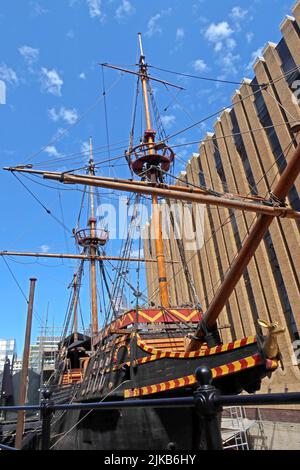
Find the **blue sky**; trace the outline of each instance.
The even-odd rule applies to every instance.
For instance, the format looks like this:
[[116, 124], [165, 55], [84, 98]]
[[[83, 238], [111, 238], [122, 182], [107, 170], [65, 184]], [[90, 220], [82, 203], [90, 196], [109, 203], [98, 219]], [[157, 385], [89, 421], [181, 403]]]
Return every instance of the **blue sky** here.
[[[290, 14], [293, 1], [271, 0], [158, 0], [52, 0], [38, 1], [2, 0], [0, 8], [0, 79], [7, 83], [6, 105], [0, 105], [0, 153], [1, 167], [25, 162], [44, 163], [40, 167], [63, 170], [82, 166], [86, 157], [80, 154], [64, 161], [64, 156], [84, 151], [90, 134], [96, 150], [95, 161], [107, 158], [107, 137], [103, 98], [103, 75], [99, 63], [106, 62], [131, 67], [137, 61], [137, 33], [142, 31], [145, 54], [149, 64], [159, 67], [180, 72], [235, 81], [252, 76], [251, 64], [267, 41], [277, 42], [281, 36], [279, 25], [286, 14]], [[1, 204], [0, 249], [6, 250], [68, 252], [74, 252], [73, 239], [45, 212], [12, 175], [1, 171]], [[230, 104], [235, 85], [218, 85], [198, 80], [187, 79], [152, 69], [153, 75], [183, 86], [186, 90], [179, 92], [154, 83], [155, 96], [167, 133], [172, 133]], [[72, 277], [74, 265], [69, 262], [8, 259], [9, 264], [26, 295], [30, 276], [38, 277], [35, 309], [41, 319], [49, 306], [48, 324], [62, 325], [69, 293], [67, 287]], [[104, 70], [106, 95], [108, 132], [112, 158], [123, 153], [119, 147], [126, 145], [129, 136], [135, 79], [129, 76], [120, 76], [116, 71]], [[2, 259], [0, 260], [0, 338], [17, 338], [18, 354], [22, 352], [26, 313], [26, 303]], [[48, 209], [72, 228], [76, 222], [81, 196], [79, 191], [54, 190], [23, 180]], [[181, 135], [171, 143], [183, 143], [199, 139], [212, 127], [210, 122]], [[118, 160], [118, 167], [101, 169], [103, 174], [130, 176], [123, 160]], [[177, 172], [183, 169], [183, 164], [198, 146], [182, 148], [176, 167]], [[117, 204], [116, 196], [104, 191], [100, 200]], [[107, 249], [107, 253], [116, 253], [119, 243], [113, 241]], [[35, 316], [33, 327], [33, 340], [38, 333], [40, 324]], [[84, 296], [83, 303], [87, 322], [89, 308], [88, 299]]]

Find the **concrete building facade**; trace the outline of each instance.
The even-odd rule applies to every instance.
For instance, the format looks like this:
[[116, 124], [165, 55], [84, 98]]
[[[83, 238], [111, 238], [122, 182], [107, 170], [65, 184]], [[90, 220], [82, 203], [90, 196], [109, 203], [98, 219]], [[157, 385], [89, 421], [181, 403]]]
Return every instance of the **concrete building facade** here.
[[[224, 111], [217, 120], [212, 133], [208, 133], [200, 145], [198, 154], [194, 154], [181, 176], [182, 184], [188, 183], [221, 192], [228, 192], [243, 195], [258, 195], [272, 198], [272, 190], [300, 141], [300, 133], [295, 132], [295, 124], [300, 122], [300, 47], [300, 0], [294, 5], [293, 16], [287, 16], [281, 25], [282, 38], [278, 44], [268, 43], [254, 65], [255, 78], [251, 80], [245, 79], [232, 98], [232, 107]], [[261, 392], [299, 391], [300, 375], [300, 326], [300, 249], [300, 224], [299, 220], [276, 219], [273, 223], [230, 298], [219, 319], [223, 342], [261, 332], [256, 320], [263, 319], [270, 323], [276, 321], [287, 330], [278, 339], [283, 358], [285, 369], [276, 371], [271, 378], [264, 381]], [[201, 206], [199, 217], [199, 205], [188, 204], [191, 216], [186, 234], [191, 227], [203, 236], [203, 242], [194, 249], [185, 249], [185, 257], [189, 271], [195, 282], [196, 297], [206, 311], [256, 218], [256, 214], [208, 206]], [[187, 284], [184, 271], [179, 264], [168, 265], [168, 278], [170, 298], [172, 306], [181, 306], [195, 303], [195, 295]], [[152, 263], [146, 263], [146, 269], [149, 303], [159, 305], [156, 266]], [[180, 247], [171, 226], [169, 238], [164, 241], [166, 258], [180, 260]], [[300, 211], [300, 178], [298, 178], [287, 200], [288, 205], [295, 210]], [[145, 257], [152, 257], [155, 252], [155, 240], [145, 237], [144, 249]], [[183, 245], [187, 247], [186, 235], [183, 233]], [[146, 226], [145, 231], [151, 230], [151, 224]]]

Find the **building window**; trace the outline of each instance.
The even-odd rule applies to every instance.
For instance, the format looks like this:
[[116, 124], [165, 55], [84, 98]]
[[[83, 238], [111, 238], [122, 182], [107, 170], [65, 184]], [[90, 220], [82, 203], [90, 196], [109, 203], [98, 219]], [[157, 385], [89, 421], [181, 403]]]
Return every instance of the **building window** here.
[[299, 334], [295, 320], [294, 314], [291, 307], [283, 278], [271, 237], [269, 231], [264, 238], [264, 240], [276, 284], [286, 322], [290, 336], [292, 341], [299, 340], [300, 338]]
[[[298, 70], [297, 65], [290, 51], [284, 38], [282, 38], [282, 39], [277, 46], [276, 49], [280, 58], [282, 63], [281, 67], [283, 72], [287, 74], [286, 78], [287, 84], [288, 82], [289, 87], [291, 87], [294, 81], [299, 79], [300, 77], [299, 68]], [[290, 73], [292, 69], [293, 71], [294, 72]]]
[[233, 126], [233, 130], [235, 145], [238, 153], [241, 159], [249, 186], [251, 194], [258, 195], [256, 184], [251, 168], [246, 150], [242, 137], [240, 134], [240, 130], [237, 119], [234, 109], [232, 109], [230, 115], [231, 113], [231, 118]]
[[214, 156], [216, 168], [218, 174], [220, 178], [224, 189], [224, 183], [226, 183], [226, 179], [224, 170], [220, 153], [218, 146], [217, 141], [215, 137], [213, 137], [214, 151]]

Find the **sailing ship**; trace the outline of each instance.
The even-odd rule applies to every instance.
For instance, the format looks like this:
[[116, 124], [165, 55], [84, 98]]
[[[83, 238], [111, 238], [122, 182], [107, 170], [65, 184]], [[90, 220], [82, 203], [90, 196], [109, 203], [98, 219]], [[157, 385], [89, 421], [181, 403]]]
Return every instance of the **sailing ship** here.
[[[37, 174], [46, 179], [70, 185], [83, 185], [89, 189], [90, 211], [87, 228], [76, 228], [73, 233], [81, 254], [73, 255], [34, 253], [1, 252], [2, 255], [34, 256], [52, 258], [80, 259], [79, 268], [72, 281], [73, 294], [54, 372], [47, 383], [52, 392], [52, 399], [57, 403], [99, 402], [104, 401], [186, 396], [191, 395], [197, 385], [195, 370], [202, 365], [208, 366], [212, 372], [214, 385], [224, 394], [254, 393], [260, 389], [262, 379], [270, 376], [280, 365], [281, 356], [275, 336], [283, 330], [276, 324], [272, 325], [271, 332], [265, 336], [258, 332], [256, 336], [241, 338], [227, 344], [222, 343], [217, 321], [220, 313], [267, 230], [275, 217], [296, 217], [295, 213], [284, 205], [284, 201], [300, 170], [300, 148], [297, 149], [273, 192], [273, 196], [277, 203], [262, 198], [226, 194], [227, 198], [212, 194], [205, 188], [199, 186], [167, 184], [166, 177], [176, 157], [175, 153], [164, 139], [157, 140], [151, 121], [150, 102], [151, 80], [163, 81], [149, 75], [141, 38], [139, 33], [140, 58], [137, 72], [111, 67], [136, 75], [142, 90], [146, 127], [141, 142], [135, 146], [131, 138], [125, 157], [133, 177], [128, 180], [97, 176], [91, 140], [89, 161], [85, 174], [36, 170], [28, 165], [5, 169], [15, 173]], [[164, 251], [159, 198], [219, 206], [255, 212], [258, 218], [224, 280], [208, 310], [203, 312], [199, 303], [185, 308], [170, 305], [167, 276], [168, 262]], [[123, 410], [56, 412], [51, 427], [51, 449], [136, 449], [168, 449], [171, 445], [177, 449], [198, 449], [201, 443], [195, 441], [195, 430], [199, 424], [192, 409], [127, 408]], [[95, 214], [95, 191], [98, 187], [150, 196], [152, 203], [152, 222], [155, 232], [155, 260], [130, 257], [129, 250], [122, 252], [120, 257], [107, 257], [103, 249], [109, 242], [109, 232], [105, 227], [99, 228]], [[157, 263], [160, 306], [141, 307], [139, 289], [132, 286], [136, 297], [136, 306], [126, 312], [119, 309], [123, 293], [113, 289], [105, 274], [104, 262], [119, 260], [129, 262]], [[84, 262], [90, 265], [91, 331], [89, 335], [78, 329], [78, 301]], [[99, 327], [97, 297], [97, 268], [98, 266], [114, 314]], [[23, 448], [39, 448], [40, 434], [38, 430], [23, 441]], [[185, 256], [181, 249], [180, 264], [185, 265]], [[194, 282], [185, 269], [188, 285]], [[259, 326], [270, 328], [262, 319]]]

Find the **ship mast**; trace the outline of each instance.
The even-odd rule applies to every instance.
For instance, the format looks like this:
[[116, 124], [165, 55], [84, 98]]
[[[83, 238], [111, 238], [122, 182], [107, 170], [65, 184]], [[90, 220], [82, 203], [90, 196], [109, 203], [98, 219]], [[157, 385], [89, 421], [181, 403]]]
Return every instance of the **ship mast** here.
[[[155, 243], [158, 275], [158, 279], [160, 298], [162, 307], [166, 308], [170, 307], [167, 281], [166, 268], [162, 235], [162, 227], [161, 218], [158, 200], [158, 196], [154, 194], [152, 196], [152, 211], [153, 223], [155, 234]], [[147, 127], [144, 134], [144, 142], [148, 148], [148, 153], [150, 157], [155, 154], [154, 145], [156, 132], [152, 129], [149, 105], [148, 86], [148, 73], [142, 43], [141, 33], [138, 34], [140, 50], [140, 60], [139, 64], [144, 103], [146, 120], [146, 125]], [[155, 185], [158, 181], [158, 169], [155, 165], [150, 168], [150, 181]]]
[[[97, 296], [96, 264], [95, 259], [91, 258], [90, 263], [90, 279], [91, 301], [91, 307], [92, 329], [92, 336], [95, 336], [98, 332], [98, 319]], [[94, 193], [94, 188], [91, 186], [89, 186], [90, 204], [90, 217], [88, 223], [90, 229], [91, 241], [89, 245], [89, 255], [93, 257], [97, 255], [97, 246], [93, 242], [93, 240], [96, 240], [96, 220], [95, 216]], [[92, 138], [90, 138], [90, 154], [88, 174], [95, 176], [95, 167], [94, 163], [93, 154]]]
[[78, 299], [77, 280], [77, 273], [75, 273], [73, 277], [73, 290], [74, 308], [73, 306], [74, 312], [73, 314], [74, 318], [74, 324], [73, 328], [74, 336], [74, 342], [77, 342], [78, 340], [78, 316], [77, 311]]

